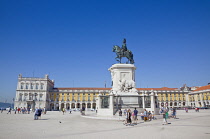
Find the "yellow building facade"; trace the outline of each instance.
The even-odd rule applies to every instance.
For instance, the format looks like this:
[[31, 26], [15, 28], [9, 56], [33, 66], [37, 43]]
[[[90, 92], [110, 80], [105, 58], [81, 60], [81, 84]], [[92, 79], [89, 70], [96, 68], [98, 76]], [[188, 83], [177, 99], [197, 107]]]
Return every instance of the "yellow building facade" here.
[[198, 88], [195, 90], [190, 92], [189, 95], [189, 106], [194, 107], [210, 107], [210, 84], [206, 85], [208, 86], [203, 86]]
[[[33, 109], [37, 107], [44, 108], [44, 107], [48, 110], [62, 110], [63, 108], [68, 109], [80, 110], [78, 109], [84, 108], [87, 110], [93, 110], [97, 109], [97, 100], [99, 94], [105, 96], [109, 95], [113, 89], [109, 88], [54, 88], [54, 81], [49, 79], [47, 74], [44, 78], [22, 77], [22, 75], [19, 75], [16, 93], [15, 103], [15, 107], [29, 107]], [[151, 93], [155, 94], [155, 108], [166, 107], [175, 107], [179, 108], [186, 107], [210, 107], [210, 84], [205, 86], [199, 87], [188, 87], [185, 85], [180, 88], [169, 88], [165, 87], [161, 88], [136, 88], [139, 95], [142, 103], [139, 107], [142, 108], [148, 108], [150, 104], [150, 97]]]
[[99, 94], [99, 92], [105, 94], [103, 95], [108, 95], [111, 88], [52, 88], [54, 89], [50, 92], [49, 105], [50, 106], [49, 109], [52, 110], [60, 110], [64, 108], [68, 110], [69, 109], [78, 110], [83, 107], [87, 109], [87, 110], [91, 110], [96, 109], [96, 101], [97, 97]]

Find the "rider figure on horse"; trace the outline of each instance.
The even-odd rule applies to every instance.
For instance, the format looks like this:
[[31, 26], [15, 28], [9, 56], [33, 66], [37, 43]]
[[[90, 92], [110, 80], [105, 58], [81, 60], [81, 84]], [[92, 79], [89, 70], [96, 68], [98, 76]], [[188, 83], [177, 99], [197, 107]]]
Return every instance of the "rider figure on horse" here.
[[126, 43], [126, 39], [124, 37], [122, 48], [121, 48], [117, 45], [114, 46], [112, 51], [115, 52], [116, 52], [117, 57], [115, 59], [119, 62], [121, 63], [121, 59], [122, 57], [126, 57], [128, 60], [129, 61], [125, 63], [127, 63], [134, 64], [133, 55], [131, 51], [127, 49]]
[[124, 57], [126, 50], [127, 52], [126, 40], [124, 37], [123, 44], [121, 50], [121, 51]]

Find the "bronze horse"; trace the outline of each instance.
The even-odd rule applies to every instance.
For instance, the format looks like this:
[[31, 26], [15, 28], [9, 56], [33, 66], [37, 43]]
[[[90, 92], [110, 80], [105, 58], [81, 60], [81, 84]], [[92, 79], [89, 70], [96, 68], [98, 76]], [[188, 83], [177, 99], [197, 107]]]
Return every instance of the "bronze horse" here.
[[134, 64], [134, 62], [133, 55], [131, 51], [127, 49], [125, 51], [122, 47], [121, 49], [118, 45], [115, 45], [113, 48], [113, 52], [115, 52], [117, 56], [115, 59], [119, 62], [121, 63], [121, 61], [122, 57], [126, 57], [128, 60], [129, 61], [125, 63], [128, 63], [130, 62], [130, 64]]

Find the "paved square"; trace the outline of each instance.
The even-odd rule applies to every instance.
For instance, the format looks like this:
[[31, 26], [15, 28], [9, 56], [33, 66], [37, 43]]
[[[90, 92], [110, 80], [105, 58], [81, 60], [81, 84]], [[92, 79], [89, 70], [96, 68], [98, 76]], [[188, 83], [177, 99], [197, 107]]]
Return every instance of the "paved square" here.
[[[137, 125], [133, 126], [125, 126], [122, 121], [114, 120], [119, 118], [116, 116], [111, 119], [113, 120], [93, 119], [85, 117], [81, 117], [79, 112], [73, 112], [72, 114], [66, 113], [63, 116], [62, 112], [54, 111], [47, 112], [47, 115], [42, 115], [41, 120], [33, 120], [33, 114], [14, 114], [14, 112], [11, 114], [6, 114], [7, 112], [0, 113], [0, 139], [12, 139], [16, 138], [20, 139], [37, 138], [53, 139], [60, 138], [58, 139], [75, 138], [110, 138], [108, 139], [117, 138], [133, 138], [169, 139], [178, 139], [210, 139], [210, 110], [201, 110], [197, 113], [193, 110], [189, 110], [189, 113], [185, 113], [184, 110], [177, 110], [177, 119], [168, 119], [169, 125], [162, 125], [162, 118], [159, 114], [157, 117], [159, 119], [144, 123], [140, 120]], [[88, 114], [93, 115], [95, 112], [88, 112]]]

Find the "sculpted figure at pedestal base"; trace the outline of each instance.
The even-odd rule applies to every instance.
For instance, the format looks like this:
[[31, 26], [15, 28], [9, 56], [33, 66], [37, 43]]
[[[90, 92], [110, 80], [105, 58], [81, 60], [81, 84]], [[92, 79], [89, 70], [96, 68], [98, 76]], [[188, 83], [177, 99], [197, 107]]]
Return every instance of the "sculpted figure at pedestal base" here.
[[123, 80], [125, 79], [121, 80], [123, 81], [119, 80], [119, 91], [124, 92], [130, 92], [135, 91], [135, 82], [132, 80]]

